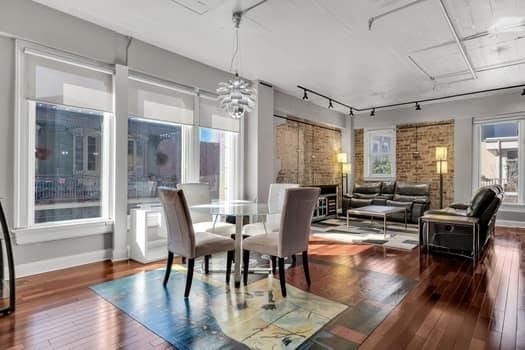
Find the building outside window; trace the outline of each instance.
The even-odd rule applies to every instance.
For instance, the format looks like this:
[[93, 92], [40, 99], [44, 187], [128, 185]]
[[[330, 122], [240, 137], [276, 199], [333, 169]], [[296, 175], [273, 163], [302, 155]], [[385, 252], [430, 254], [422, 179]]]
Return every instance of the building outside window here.
[[88, 111], [83, 109], [43, 103], [36, 103], [35, 190], [35, 223], [39, 223], [100, 217], [101, 213], [101, 170], [100, 166], [101, 152], [101, 139], [98, 135], [102, 134], [103, 124], [103, 113]]
[[165, 186], [175, 188], [182, 180], [182, 130], [183, 126], [171, 123], [158, 122], [137, 118], [129, 118], [128, 125], [128, 207], [132, 207], [149, 202], [159, 202], [158, 195], [158, 187]]
[[395, 128], [389, 128], [387, 129], [365, 129], [364, 135], [365, 175], [365, 179], [386, 179], [395, 178], [396, 174], [396, 149], [395, 145], [396, 141], [396, 132]]
[[478, 125], [479, 143], [478, 142], [479, 154], [478, 187], [487, 185], [500, 184], [505, 192], [504, 203], [519, 203], [522, 201], [521, 196], [521, 187], [523, 175], [520, 171], [520, 144], [523, 144], [523, 135], [520, 135], [520, 125], [524, 123], [524, 119], [511, 121], [492, 123], [485, 123]]

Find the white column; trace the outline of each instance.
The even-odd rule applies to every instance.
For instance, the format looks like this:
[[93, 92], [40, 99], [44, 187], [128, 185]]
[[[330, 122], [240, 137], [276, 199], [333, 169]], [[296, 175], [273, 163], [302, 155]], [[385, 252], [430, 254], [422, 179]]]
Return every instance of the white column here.
[[274, 107], [274, 92], [272, 87], [260, 82], [256, 82], [257, 98], [257, 104], [253, 111], [245, 116], [244, 123], [245, 131], [244, 144], [244, 198], [251, 200], [256, 198], [260, 201], [266, 201], [268, 196], [269, 185], [275, 181], [273, 168], [274, 164], [275, 150], [275, 141], [273, 117]]
[[113, 193], [114, 222], [113, 237], [113, 251], [112, 260], [115, 261], [128, 259], [128, 243], [127, 220], [127, 195], [128, 191], [127, 156], [128, 122], [128, 67], [117, 64], [114, 82], [114, 109], [115, 113], [113, 134], [114, 138], [113, 146], [115, 154], [114, 160]]
[[474, 149], [473, 138], [474, 131], [472, 118], [463, 118], [454, 120], [454, 197], [454, 201], [462, 203], [468, 203], [472, 194], [474, 183], [474, 169], [479, 167], [473, 165], [475, 164], [479, 164], [479, 153]]

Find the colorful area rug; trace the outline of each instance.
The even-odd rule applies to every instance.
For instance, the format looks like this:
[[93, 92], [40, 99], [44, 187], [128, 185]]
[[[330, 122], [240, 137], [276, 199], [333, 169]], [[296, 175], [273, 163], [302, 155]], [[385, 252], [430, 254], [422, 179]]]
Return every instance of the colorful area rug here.
[[[225, 285], [223, 273], [205, 275], [195, 274], [189, 299], [184, 300], [185, 272], [183, 267], [175, 265], [167, 288], [162, 287], [164, 269], [141, 273], [90, 287], [92, 290], [149, 329], [179, 349], [297, 349], [348, 349], [356, 347], [373, 331], [414, 286], [414, 281], [396, 276], [346, 267], [346, 278], [328, 286], [322, 279], [330, 275], [329, 270], [334, 267], [332, 262], [313, 259], [310, 264], [312, 279], [312, 291], [305, 291], [303, 286], [297, 283], [287, 284], [288, 297], [282, 299], [278, 279], [271, 277], [259, 279], [238, 290]], [[299, 264], [288, 273], [303, 272], [299, 257]], [[349, 293], [350, 283], [354, 292]]]
[[382, 220], [375, 220], [373, 224], [368, 220], [352, 218], [348, 228], [346, 224], [346, 219], [329, 219], [313, 223], [311, 229], [314, 236], [343, 243], [364, 244], [379, 245], [384, 247], [409, 251], [418, 247], [419, 245], [418, 230], [418, 226], [409, 224], [407, 229], [405, 230], [404, 224], [396, 222], [389, 222], [387, 226], [387, 234], [385, 239], [383, 231]]

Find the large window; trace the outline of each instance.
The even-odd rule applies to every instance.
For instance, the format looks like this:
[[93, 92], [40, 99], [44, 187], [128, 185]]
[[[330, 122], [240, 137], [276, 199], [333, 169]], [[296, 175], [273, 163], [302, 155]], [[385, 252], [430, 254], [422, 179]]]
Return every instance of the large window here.
[[[241, 122], [223, 114], [215, 96], [193, 88], [119, 69], [115, 74], [114, 67], [29, 43], [17, 42], [17, 90], [16, 149], [15, 226], [22, 238], [26, 232], [29, 241], [39, 241], [31, 232], [48, 232], [50, 237], [75, 236], [78, 228], [79, 233], [108, 232], [124, 210], [141, 206], [159, 205], [159, 186], [174, 187], [183, 182], [207, 182], [213, 199], [233, 199], [239, 196], [240, 138]], [[123, 199], [118, 176], [127, 171], [127, 200]], [[121, 103], [127, 88], [127, 107]], [[127, 116], [127, 135], [122, 129], [126, 127], [125, 116]], [[118, 112], [115, 119], [113, 108]]]
[[393, 127], [386, 129], [375, 129], [371, 130], [365, 129], [364, 156], [365, 154], [365, 178], [376, 179], [395, 178], [396, 172], [396, 153], [395, 140], [396, 131]]
[[29, 108], [35, 108], [36, 112], [35, 139], [35, 204], [34, 223], [101, 217], [101, 137], [103, 130], [103, 113], [43, 103], [31, 103]]
[[485, 123], [478, 125], [479, 143], [479, 172], [478, 185], [482, 186], [496, 184], [500, 184], [503, 188], [505, 192], [504, 202], [509, 203], [518, 203], [522, 202], [522, 194], [523, 174], [520, 170], [520, 146], [523, 142], [524, 137], [520, 132], [521, 125], [525, 122], [524, 120], [512, 120], [514, 121], [494, 122]]
[[17, 121], [18, 138], [17, 215], [17, 227], [23, 227], [54, 222], [109, 217], [106, 154], [108, 131], [113, 105], [112, 96], [113, 83], [112, 70], [108, 68], [103, 69], [72, 59], [60, 57], [26, 48], [22, 53], [23, 65], [23, 81], [19, 103], [20, 117]]

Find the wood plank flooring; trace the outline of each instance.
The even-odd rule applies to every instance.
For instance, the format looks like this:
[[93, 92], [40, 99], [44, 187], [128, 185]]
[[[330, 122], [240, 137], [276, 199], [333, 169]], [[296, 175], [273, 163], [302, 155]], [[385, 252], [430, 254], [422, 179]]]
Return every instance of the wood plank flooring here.
[[[525, 230], [499, 228], [495, 240], [489, 245], [483, 260], [474, 271], [468, 260], [446, 256], [428, 256], [416, 250], [409, 252], [390, 250], [379, 247], [359, 246], [312, 239], [309, 252], [312, 259], [338, 261], [338, 266], [334, 278], [344, 276], [340, 265], [411, 278], [419, 281], [415, 287], [362, 344], [363, 349], [525, 349]], [[89, 286], [146, 270], [164, 267], [163, 262], [144, 266], [133, 262], [104, 262], [23, 278], [17, 280], [17, 310], [15, 314], [0, 318], [0, 349], [171, 349], [170, 345], [91, 291]], [[288, 281], [297, 285], [303, 283], [304, 276], [293, 269], [287, 275]]]

